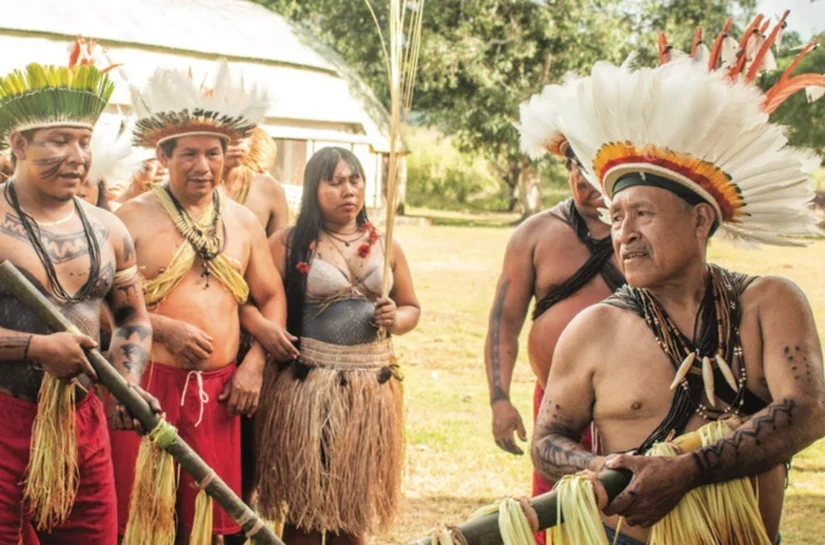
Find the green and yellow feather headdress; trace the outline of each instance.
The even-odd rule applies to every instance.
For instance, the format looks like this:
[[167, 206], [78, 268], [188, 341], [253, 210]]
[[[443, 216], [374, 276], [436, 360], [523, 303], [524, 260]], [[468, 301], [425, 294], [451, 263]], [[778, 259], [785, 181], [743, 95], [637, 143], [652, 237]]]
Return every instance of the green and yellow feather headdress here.
[[16, 131], [59, 126], [72, 126], [92, 129], [114, 91], [114, 84], [105, 73], [92, 66], [63, 67], [31, 63], [23, 71], [17, 70], [0, 79], [0, 151], [9, 145], [9, 136]]

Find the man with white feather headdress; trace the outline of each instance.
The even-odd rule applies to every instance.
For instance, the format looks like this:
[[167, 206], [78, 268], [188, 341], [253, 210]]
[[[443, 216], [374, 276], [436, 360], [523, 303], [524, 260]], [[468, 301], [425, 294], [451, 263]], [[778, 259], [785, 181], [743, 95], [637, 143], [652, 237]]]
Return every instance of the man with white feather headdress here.
[[[265, 91], [233, 80], [226, 61], [218, 63], [212, 90], [198, 85], [185, 71], [158, 69], [143, 90], [133, 89], [133, 104], [138, 118], [133, 131], [134, 145], [156, 149], [159, 162], [169, 170], [168, 180], [121, 206], [117, 212], [133, 236], [147, 304], [156, 334], [144, 387], [157, 393], [169, 422], [177, 427], [180, 434], [236, 493], [240, 494], [240, 415], [253, 416], [257, 406], [266, 353], [255, 342], [242, 363], [236, 366], [240, 332], [238, 310], [250, 296], [267, 319], [281, 325], [283, 357], [288, 359], [296, 352], [285, 332], [285, 304], [282, 285], [271, 257], [263, 228], [253, 214], [227, 197], [221, 185], [227, 143], [245, 138], [266, 112], [268, 102]], [[113, 455], [117, 481], [120, 532], [128, 531], [129, 498], [140, 441], [133, 436], [119, 435], [113, 439]], [[178, 528], [192, 530], [197, 484], [181, 473], [178, 491]], [[216, 506], [213, 513], [211, 534], [218, 535], [234, 534], [240, 529], [233, 519]]]
[[[786, 475], [785, 463], [798, 451], [825, 435], [825, 391], [821, 348], [811, 309], [799, 288], [784, 277], [750, 277], [706, 262], [706, 250], [711, 235], [749, 244], [795, 245], [798, 237], [819, 234], [810, 205], [813, 195], [810, 173], [820, 164], [814, 153], [788, 148], [783, 128], [770, 123], [767, 116], [794, 90], [802, 89], [804, 82], [785, 74], [776, 87], [764, 94], [751, 83], [771, 42], [770, 35], [756, 53], [751, 67], [740, 57], [737, 70], [720, 70], [719, 48], [714, 46], [707, 62], [675, 59], [655, 69], [629, 69], [599, 62], [588, 76], [562, 85], [551, 119], [565, 135], [589, 179], [605, 196], [615, 252], [629, 284], [609, 299], [580, 313], [563, 333], [557, 345], [532, 447], [533, 461], [542, 476], [553, 479], [583, 470], [626, 469], [634, 473], [630, 485], [610, 502], [600, 484], [595, 484], [608, 539], [623, 519], [619, 544], [647, 543], [650, 531], [689, 494], [712, 484], [744, 482], [754, 506], [750, 524], [733, 530], [726, 522], [708, 514], [702, 543], [773, 544], [777, 539]], [[654, 446], [724, 417], [745, 421], [727, 437], [672, 457], [642, 456]], [[593, 420], [608, 456], [597, 456], [583, 449], [577, 441]], [[759, 487], [757, 501], [750, 479]]]

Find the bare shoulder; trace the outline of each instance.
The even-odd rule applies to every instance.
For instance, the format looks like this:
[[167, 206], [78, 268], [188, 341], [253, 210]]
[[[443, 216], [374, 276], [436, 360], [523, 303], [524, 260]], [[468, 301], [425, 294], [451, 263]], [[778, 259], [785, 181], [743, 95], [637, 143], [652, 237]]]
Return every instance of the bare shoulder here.
[[771, 307], [793, 301], [807, 301], [806, 297], [800, 287], [793, 281], [785, 277], [779, 276], [770, 275], [757, 277], [752, 279], [742, 294], [742, 303], [745, 308], [762, 308]]
[[256, 227], [262, 229], [259, 221], [252, 211], [245, 206], [239, 204], [233, 200], [229, 199], [226, 199], [224, 214], [237, 220], [244, 228], [250, 232]]
[[522, 250], [527, 247], [535, 248], [540, 243], [551, 243], [555, 246], [566, 239], [577, 240], [571, 228], [563, 221], [549, 211], [544, 211], [532, 216], [523, 222], [513, 231], [508, 244], [512, 247], [517, 247]]
[[122, 204], [114, 214], [123, 221], [128, 224], [129, 220], [151, 212], [155, 209], [159, 209], [157, 201], [150, 192], [146, 192]]
[[159, 223], [165, 214], [157, 201], [152, 194], [147, 192], [136, 197], [128, 201], [118, 208], [115, 215], [125, 226], [135, 243], [145, 235], [150, 236], [153, 231], [163, 223]]
[[280, 183], [275, 180], [269, 173], [257, 173], [252, 180], [252, 184], [263, 189], [264, 193], [270, 196], [284, 196], [285, 192]]
[[[600, 303], [589, 307], [583, 310], [575, 316], [563, 331], [556, 349], [557, 354], [563, 350], [570, 356], [574, 355], [578, 358], [587, 359], [595, 368], [604, 358], [604, 354], [609, 353], [627, 342], [627, 335], [642, 323], [638, 317], [632, 313], [611, 305]], [[589, 355], [595, 356], [590, 359]]]
[[79, 203], [87, 217], [104, 226], [110, 233], [122, 235], [126, 233], [126, 228], [123, 222], [113, 212], [100, 208], [78, 198]]
[[268, 240], [269, 247], [277, 266], [282, 272], [284, 269], [284, 264], [286, 260], [286, 255], [290, 237], [292, 232], [293, 227], [285, 227], [273, 233]]
[[[599, 342], [602, 338], [612, 338], [639, 319], [636, 315], [628, 311], [609, 304], [599, 303], [588, 307], [577, 314], [565, 330], [575, 328], [578, 334], [587, 337], [589, 343]], [[598, 335], [593, 334], [598, 330]]]
[[287, 246], [293, 227], [289, 227], [285, 227], [273, 233], [269, 238], [270, 246], [275, 245]]

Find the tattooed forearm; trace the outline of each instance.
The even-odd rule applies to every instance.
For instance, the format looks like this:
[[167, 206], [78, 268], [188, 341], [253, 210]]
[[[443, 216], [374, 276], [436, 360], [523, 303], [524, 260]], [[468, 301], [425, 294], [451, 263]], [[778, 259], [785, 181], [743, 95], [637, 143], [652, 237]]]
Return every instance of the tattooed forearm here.
[[31, 338], [31, 334], [21, 334], [17, 335], [6, 335], [0, 336], [0, 362], [11, 361], [21, 361], [25, 359], [26, 354], [26, 350]]
[[148, 361], [151, 347], [153, 331], [148, 320], [138, 319], [139, 313], [134, 307], [127, 303], [122, 303], [113, 313], [116, 327], [113, 332], [110, 350], [110, 361], [123, 373], [129, 375], [134, 379], [139, 380]]
[[697, 468], [698, 484], [706, 484], [757, 475], [787, 461], [796, 453], [817, 438], [806, 429], [810, 418], [822, 418], [811, 414], [801, 414], [800, 406], [795, 399], [784, 399], [771, 405], [758, 413], [730, 437], [690, 454]]
[[699, 484], [718, 482], [759, 474], [787, 461], [795, 454], [825, 434], [825, 385], [822, 378], [822, 368], [820, 356], [802, 346], [792, 345], [782, 348], [782, 358], [787, 368], [782, 370], [791, 376], [796, 386], [796, 395], [774, 400], [768, 407], [754, 415], [730, 437], [691, 454]]
[[138, 376], [142, 375], [143, 370], [148, 360], [148, 353], [142, 345], [137, 343], [130, 343], [122, 345], [120, 348], [123, 356], [123, 367], [131, 374]]
[[533, 458], [533, 463], [537, 471], [545, 478], [551, 480], [557, 480], [563, 476], [587, 469], [596, 456], [583, 448], [568, 429], [563, 432], [552, 432], [537, 440], [532, 450]]
[[118, 328], [116, 336], [125, 340], [129, 340], [133, 335], [137, 335], [140, 341], [142, 342], [151, 337], [152, 331], [151, 327], [140, 325], [125, 325]]
[[123, 263], [127, 264], [131, 263], [135, 256], [135, 248], [132, 240], [130, 236], [124, 235], [122, 240], [123, 246]]
[[505, 280], [499, 287], [491, 314], [489, 328], [489, 334], [488, 357], [490, 368], [490, 400], [491, 404], [501, 400], [509, 400], [509, 396], [504, 387], [502, 382], [501, 369], [502, 364], [501, 359], [502, 344], [501, 337], [502, 321], [504, 305], [510, 285], [510, 280]]

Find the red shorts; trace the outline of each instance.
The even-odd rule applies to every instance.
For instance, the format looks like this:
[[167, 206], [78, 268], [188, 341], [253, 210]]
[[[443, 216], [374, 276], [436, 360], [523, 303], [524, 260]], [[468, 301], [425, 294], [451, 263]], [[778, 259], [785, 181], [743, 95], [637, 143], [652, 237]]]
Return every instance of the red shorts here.
[[[534, 497], [551, 491], [555, 483], [545, 480], [535, 469], [533, 472], [532, 495]], [[533, 409], [534, 423], [538, 415], [544, 395], [544, 390], [538, 381], [535, 385], [533, 403]], [[581, 443], [583, 447], [589, 451], [592, 447], [592, 438], [590, 426], [583, 435]], [[546, 545], [545, 532], [543, 531], [535, 534], [537, 545]]]
[[[233, 362], [220, 369], [202, 372], [202, 391], [199, 385], [198, 373], [151, 362], [143, 376], [142, 387], [158, 399], [169, 423], [175, 426], [181, 439], [194, 449], [228, 486], [237, 494], [241, 494], [240, 441], [240, 416], [229, 417], [224, 403], [218, 402], [218, 397], [237, 367]], [[117, 492], [118, 514], [118, 530], [121, 535], [125, 533], [129, 510], [129, 501], [134, 480], [135, 466], [141, 438], [132, 432], [112, 431], [112, 452]], [[191, 530], [194, 518], [195, 500], [199, 490], [193, 479], [181, 470], [177, 498], [178, 521], [186, 530]], [[240, 527], [217, 503], [213, 503], [213, 535], [233, 534], [240, 531]]]
[[107, 425], [102, 402], [91, 392], [77, 405], [76, 426], [78, 444], [79, 486], [73, 507], [68, 519], [49, 533], [34, 531], [31, 517], [22, 510], [22, 485], [30, 454], [32, 425], [37, 411], [37, 404], [0, 393], [0, 503], [0, 544], [17, 544], [22, 534], [25, 545], [117, 545], [116, 499]]

